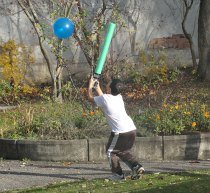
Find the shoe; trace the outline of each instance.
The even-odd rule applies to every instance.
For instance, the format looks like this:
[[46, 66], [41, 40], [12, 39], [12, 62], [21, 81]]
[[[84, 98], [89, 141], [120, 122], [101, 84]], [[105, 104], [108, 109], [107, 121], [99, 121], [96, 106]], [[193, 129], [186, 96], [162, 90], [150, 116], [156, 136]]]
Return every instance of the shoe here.
[[125, 180], [125, 178], [124, 174], [122, 174], [120, 175], [116, 173], [114, 174], [110, 177], [109, 176], [109, 180], [116, 181]]
[[134, 180], [138, 179], [142, 177], [145, 171], [143, 167], [142, 166], [138, 164], [138, 165], [132, 168], [132, 172], [131, 179]]

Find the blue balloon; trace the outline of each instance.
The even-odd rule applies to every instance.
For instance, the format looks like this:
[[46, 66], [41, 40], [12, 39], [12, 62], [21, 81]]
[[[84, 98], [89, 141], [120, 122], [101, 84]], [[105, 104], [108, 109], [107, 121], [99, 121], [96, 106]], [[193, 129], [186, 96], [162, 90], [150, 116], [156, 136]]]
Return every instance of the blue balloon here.
[[53, 27], [53, 31], [56, 36], [60, 39], [66, 39], [70, 37], [74, 32], [74, 24], [70, 19], [63, 17], [61, 18], [59, 18], [54, 22]]

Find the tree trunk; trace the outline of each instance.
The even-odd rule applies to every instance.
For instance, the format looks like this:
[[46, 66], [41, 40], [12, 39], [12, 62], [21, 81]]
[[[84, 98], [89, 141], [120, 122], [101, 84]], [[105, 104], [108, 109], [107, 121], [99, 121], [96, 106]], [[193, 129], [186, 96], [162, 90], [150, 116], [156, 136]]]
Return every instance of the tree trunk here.
[[210, 0], [201, 0], [200, 5], [199, 17], [198, 24], [198, 39], [199, 55], [199, 59], [198, 74], [201, 79], [206, 81], [210, 82], [210, 13]]
[[59, 40], [57, 49], [56, 53], [57, 61], [57, 65], [54, 78], [54, 93], [53, 91], [54, 97], [53, 95], [54, 100], [60, 103], [64, 102], [63, 101], [62, 92], [62, 84], [63, 72], [62, 74], [63, 70], [64, 63], [63, 54], [63, 40]]
[[53, 83], [53, 65], [50, 61], [50, 59], [47, 51], [44, 46], [45, 38], [45, 36], [43, 32], [42, 28], [38, 21], [38, 17], [35, 11], [31, 2], [32, 1], [28, 1], [27, 7], [22, 0], [17, 0], [18, 3], [23, 10], [25, 14], [31, 23], [34, 28], [38, 38], [40, 49], [46, 61], [51, 78], [51, 79]]
[[191, 34], [186, 34], [184, 33], [186, 38], [188, 39], [190, 46], [191, 55], [192, 59], [193, 67], [196, 68], [197, 68], [196, 54], [195, 53], [194, 45]]
[[59, 103], [63, 103], [62, 87], [62, 75], [63, 67], [60, 68], [62, 68], [60, 74], [59, 72], [58, 81], [57, 85], [58, 83], [58, 95], [57, 99]]
[[182, 1], [184, 2], [184, 8], [185, 6], [184, 11], [185, 9], [184, 13], [184, 17], [182, 23], [182, 29], [184, 34], [188, 41], [190, 45], [191, 56], [192, 58], [193, 67], [196, 68], [197, 68], [196, 56], [194, 46], [192, 35], [193, 34], [188, 33], [186, 27], [187, 18], [190, 10], [191, 10], [192, 6], [194, 2], [195, 1], [191, 0], [189, 3], [187, 0]]

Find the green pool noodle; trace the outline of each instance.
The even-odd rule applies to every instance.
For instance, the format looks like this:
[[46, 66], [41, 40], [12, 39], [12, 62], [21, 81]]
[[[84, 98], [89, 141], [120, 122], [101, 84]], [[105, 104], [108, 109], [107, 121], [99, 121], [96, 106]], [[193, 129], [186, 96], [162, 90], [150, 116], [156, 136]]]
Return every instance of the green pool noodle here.
[[114, 32], [115, 28], [116, 28], [116, 24], [112, 23], [109, 23], [106, 34], [103, 45], [100, 56], [99, 57], [97, 61], [97, 65], [95, 70], [95, 74], [100, 75], [102, 71], [106, 58], [109, 48]]

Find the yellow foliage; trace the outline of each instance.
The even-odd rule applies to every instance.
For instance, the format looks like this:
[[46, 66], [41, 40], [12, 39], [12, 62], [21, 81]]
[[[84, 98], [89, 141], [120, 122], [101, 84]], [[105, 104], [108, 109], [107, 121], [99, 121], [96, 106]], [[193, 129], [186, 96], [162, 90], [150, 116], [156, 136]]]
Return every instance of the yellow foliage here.
[[31, 94], [39, 92], [38, 91], [38, 89], [27, 85], [23, 85], [22, 89], [23, 93]]
[[0, 62], [0, 66], [2, 69], [2, 75], [4, 80], [9, 81], [11, 80], [11, 77], [14, 81], [14, 85], [15, 87], [24, 82], [25, 74], [26, 74], [27, 68], [29, 65], [34, 63], [34, 58], [31, 53], [29, 49], [24, 45], [16, 44], [14, 40], [10, 40], [5, 43], [1, 45]]

